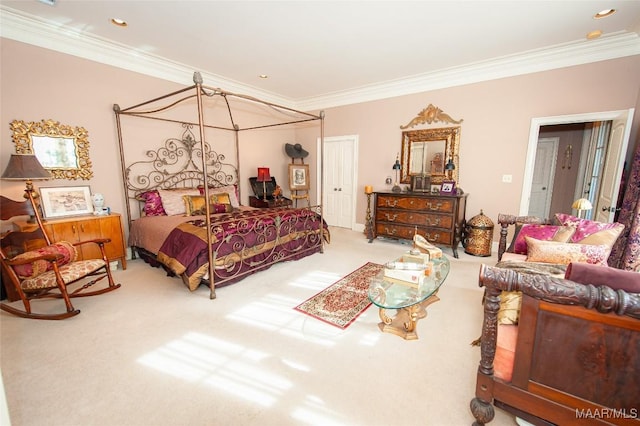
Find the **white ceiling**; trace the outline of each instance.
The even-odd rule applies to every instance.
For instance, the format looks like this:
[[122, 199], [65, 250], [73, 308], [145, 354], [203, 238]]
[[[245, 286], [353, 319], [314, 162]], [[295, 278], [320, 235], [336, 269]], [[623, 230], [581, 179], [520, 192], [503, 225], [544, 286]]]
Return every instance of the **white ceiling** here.
[[[549, 1], [286, 1], [172, 1], [58, 0], [53, 7], [36, 0], [0, 0], [1, 36], [61, 51], [190, 85], [192, 71], [201, 71], [206, 85], [254, 95], [302, 109], [320, 108], [388, 97], [519, 74], [625, 56], [640, 54], [640, 0]], [[608, 18], [596, 20], [592, 15], [605, 8], [615, 8], [618, 12]], [[128, 28], [119, 28], [109, 22], [113, 16], [128, 21]], [[597, 29], [604, 31], [599, 39], [587, 41], [586, 34]]]

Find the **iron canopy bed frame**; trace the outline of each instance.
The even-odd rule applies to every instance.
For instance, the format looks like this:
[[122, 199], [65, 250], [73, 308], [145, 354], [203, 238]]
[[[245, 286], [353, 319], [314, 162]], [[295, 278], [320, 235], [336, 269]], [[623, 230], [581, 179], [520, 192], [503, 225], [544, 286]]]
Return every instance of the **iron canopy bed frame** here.
[[[235, 183], [240, 201], [240, 132], [319, 121], [320, 133], [319, 171], [320, 178], [317, 184], [320, 200], [319, 206], [307, 207], [316, 211], [320, 219], [320, 253], [324, 250], [322, 207], [323, 201], [322, 197], [324, 134], [324, 110], [316, 115], [269, 102], [251, 96], [230, 92], [204, 85], [200, 73], [195, 72], [193, 76], [194, 85], [160, 96], [123, 109], [117, 104], [113, 105], [115, 116], [125, 199], [128, 229], [132, 226], [132, 200], [139, 200], [139, 195], [146, 191], [161, 188], [168, 188], [176, 184], [184, 186], [198, 184], [203, 186], [204, 199], [209, 201], [211, 188]], [[163, 147], [155, 151], [150, 150], [145, 153], [149, 160], [136, 161], [127, 166], [123, 136], [122, 116], [143, 118], [178, 124], [185, 129], [181, 139], [168, 139]], [[270, 112], [280, 114], [285, 118], [277, 122], [261, 123], [242, 127], [234, 121], [233, 108], [229, 100], [237, 100], [256, 109], [252, 114], [259, 115], [258, 107]], [[217, 153], [206, 140], [205, 129], [211, 129], [234, 132], [235, 166], [225, 161], [225, 155]], [[219, 112], [221, 107], [211, 100], [222, 100], [230, 124], [216, 124], [206, 123], [204, 116], [209, 107]], [[194, 100], [197, 106], [197, 120], [177, 119], [168, 112], [180, 107], [190, 108]], [[211, 300], [215, 298], [215, 260], [213, 250], [208, 249], [208, 265], [210, 296]], [[208, 248], [212, 245], [211, 206], [205, 202], [205, 217]], [[135, 167], [144, 164], [152, 168], [147, 174], [132, 176]], [[178, 171], [168, 172], [166, 167], [178, 163], [178, 157], [187, 158]], [[199, 142], [192, 131], [198, 128]]]

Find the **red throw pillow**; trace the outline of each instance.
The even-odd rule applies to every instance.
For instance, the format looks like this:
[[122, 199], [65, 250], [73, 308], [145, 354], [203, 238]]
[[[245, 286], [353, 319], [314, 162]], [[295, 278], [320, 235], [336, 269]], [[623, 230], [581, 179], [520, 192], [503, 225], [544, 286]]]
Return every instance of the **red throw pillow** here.
[[[39, 249], [23, 253], [13, 258], [12, 260], [31, 259], [47, 254], [58, 254], [62, 255], [62, 259], [58, 260], [58, 265], [62, 266], [68, 263], [76, 260], [77, 254], [75, 247], [69, 242], [62, 241]], [[52, 263], [45, 260], [37, 260], [33, 262], [21, 265], [16, 265], [12, 267], [20, 279], [33, 278], [43, 273], [53, 269]]]
[[157, 190], [153, 190], [142, 193], [138, 197], [145, 202], [143, 207], [143, 211], [146, 216], [162, 216], [166, 215], [159, 192]]
[[622, 270], [606, 266], [602, 266], [583, 263], [572, 263], [567, 266], [565, 278], [578, 283], [596, 285], [594, 286], [604, 285], [616, 290], [619, 289], [634, 293], [640, 293], [640, 273], [632, 271]]

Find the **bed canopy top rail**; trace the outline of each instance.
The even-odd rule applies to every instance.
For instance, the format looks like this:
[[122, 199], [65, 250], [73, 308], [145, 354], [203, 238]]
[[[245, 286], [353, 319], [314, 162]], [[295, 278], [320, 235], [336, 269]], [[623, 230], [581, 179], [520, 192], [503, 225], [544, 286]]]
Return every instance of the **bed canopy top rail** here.
[[[209, 200], [209, 169], [213, 166], [213, 182], [227, 182], [227, 175], [218, 175], [220, 166], [229, 164], [221, 162], [225, 157], [214, 152], [205, 140], [205, 128], [233, 131], [236, 155], [235, 183], [240, 182], [239, 132], [243, 130], [253, 130], [320, 120], [320, 177], [318, 188], [322, 206], [322, 160], [324, 145], [324, 111], [317, 115], [301, 111], [246, 95], [224, 91], [220, 89], [203, 85], [203, 80], [199, 72], [195, 72], [193, 76], [194, 85], [173, 92], [123, 109], [117, 104], [112, 105], [115, 114], [122, 172], [128, 223], [131, 227], [131, 206], [129, 194], [131, 190], [131, 168], [126, 166], [122, 133], [121, 115], [151, 119], [168, 122], [178, 123], [189, 131], [197, 125], [199, 129], [199, 151], [194, 148], [197, 141], [191, 136], [180, 138], [185, 153], [196, 154], [201, 159], [201, 166], [197, 167], [191, 157], [187, 163], [192, 165], [193, 169], [179, 170], [177, 174], [167, 178], [165, 171], [156, 167], [166, 165], [165, 160], [158, 158], [158, 153], [146, 152], [151, 160], [133, 164], [150, 163], [156, 168], [152, 175], [137, 181], [140, 186], [155, 184], [157, 188], [173, 183], [173, 179], [196, 179], [201, 176], [205, 199]], [[286, 121], [267, 124], [262, 123], [241, 128], [234, 120], [229, 98], [239, 99], [253, 104], [265, 106], [271, 110], [289, 116]], [[223, 97], [232, 127], [215, 126], [204, 122], [204, 111], [203, 98], [212, 98], [218, 96]], [[197, 105], [198, 123], [174, 118], [155, 116], [195, 98]], [[205, 203], [206, 213], [205, 218], [208, 231], [207, 236], [209, 247], [211, 243], [211, 220], [209, 203]], [[165, 105], [153, 106], [154, 104], [174, 97], [194, 89], [195, 94], [184, 96]], [[214, 264], [213, 253], [209, 249], [209, 275], [214, 276]], [[210, 298], [215, 299], [215, 285], [211, 279], [210, 288]], [[169, 147], [177, 147], [174, 140], [168, 139], [165, 144], [169, 143]], [[322, 208], [320, 208], [320, 219], [322, 222]]]
[[[205, 123], [201, 120], [203, 126], [207, 128], [212, 128], [233, 131], [253, 130], [257, 129], [287, 125], [319, 120], [323, 118], [323, 114], [317, 115], [306, 112], [293, 109], [285, 106], [262, 100], [256, 98], [251, 96], [225, 91], [219, 88], [202, 85], [202, 78], [197, 71], [194, 75], [194, 80], [197, 84], [150, 100], [127, 108], [122, 109], [115, 103], [114, 110], [117, 114], [144, 117], [164, 121], [186, 122], [183, 120], [172, 120], [168, 118], [154, 117], [150, 115], [166, 111], [186, 101], [198, 98], [204, 96], [211, 98], [219, 96], [224, 99], [231, 124], [230, 127], [213, 126]], [[281, 113], [292, 113], [302, 117], [288, 121], [256, 126], [252, 126], [243, 128], [236, 124], [233, 115], [232, 109], [229, 103], [229, 98], [236, 98], [256, 104], [264, 105]], [[176, 100], [168, 104], [145, 110], [138, 110], [139, 108], [153, 104], [162, 100], [171, 98], [179, 94], [195, 89], [195, 93]], [[200, 123], [190, 123], [189, 124], [197, 125]]]

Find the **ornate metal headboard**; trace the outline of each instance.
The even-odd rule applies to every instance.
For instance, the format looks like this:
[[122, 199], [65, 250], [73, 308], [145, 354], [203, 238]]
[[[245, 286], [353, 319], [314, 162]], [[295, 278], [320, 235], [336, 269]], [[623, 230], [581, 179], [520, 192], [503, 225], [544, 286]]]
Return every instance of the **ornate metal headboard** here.
[[[199, 141], [197, 141], [193, 132], [193, 125], [182, 123], [184, 130], [180, 138], [170, 138], [165, 141], [163, 146], [155, 150], [147, 150], [146, 155], [150, 160], [136, 161], [125, 168], [125, 180], [129, 198], [139, 200], [139, 195], [144, 192], [156, 189], [183, 188], [194, 188], [203, 184], [204, 176], [202, 170], [202, 152]], [[205, 143], [205, 157], [207, 168], [207, 179], [209, 187], [218, 187], [237, 184], [237, 169], [234, 165], [225, 162], [225, 155], [213, 151], [208, 143]]]

